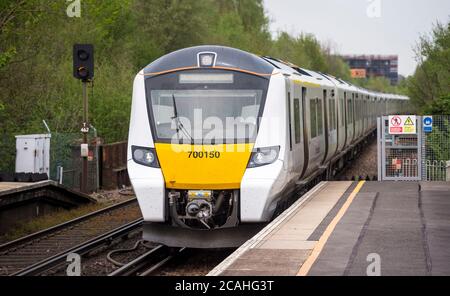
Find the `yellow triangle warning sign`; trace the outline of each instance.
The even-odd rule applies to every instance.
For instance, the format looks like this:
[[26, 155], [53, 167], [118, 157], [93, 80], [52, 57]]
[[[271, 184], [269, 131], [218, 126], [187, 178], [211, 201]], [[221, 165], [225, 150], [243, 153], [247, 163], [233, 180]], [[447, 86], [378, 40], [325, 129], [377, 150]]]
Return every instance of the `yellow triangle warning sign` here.
[[407, 116], [406, 122], [405, 120], [404, 125], [414, 125], [414, 123], [409, 116], [408, 118]]

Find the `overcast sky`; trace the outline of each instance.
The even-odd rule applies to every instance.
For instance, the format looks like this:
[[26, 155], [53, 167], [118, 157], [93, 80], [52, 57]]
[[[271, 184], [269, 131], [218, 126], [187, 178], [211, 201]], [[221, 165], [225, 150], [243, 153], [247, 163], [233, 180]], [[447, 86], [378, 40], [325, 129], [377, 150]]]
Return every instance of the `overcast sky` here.
[[331, 42], [339, 54], [395, 54], [399, 56], [399, 74], [407, 76], [413, 74], [416, 64], [413, 49], [420, 36], [431, 31], [433, 23], [439, 22], [446, 23], [450, 20], [450, 0], [445, 0], [264, 0], [265, 8], [271, 20], [270, 28], [273, 34], [281, 30], [294, 34], [304, 32], [313, 34], [322, 42]]

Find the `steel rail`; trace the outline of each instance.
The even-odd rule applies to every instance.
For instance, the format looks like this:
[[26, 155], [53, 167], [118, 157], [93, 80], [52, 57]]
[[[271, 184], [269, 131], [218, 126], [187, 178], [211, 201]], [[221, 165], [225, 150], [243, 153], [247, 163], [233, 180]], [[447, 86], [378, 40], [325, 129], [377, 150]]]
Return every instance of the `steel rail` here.
[[45, 259], [19, 271], [15, 273], [11, 274], [11, 276], [29, 276], [38, 275], [53, 268], [62, 263], [66, 260], [68, 254], [73, 253], [81, 255], [85, 254], [91, 251], [104, 244], [109, 243], [113, 240], [120, 237], [125, 235], [141, 227], [143, 223], [143, 219], [141, 218], [121, 226], [106, 233], [100, 235], [92, 239]]
[[139, 276], [147, 276], [149, 275], [165, 264], [170, 260], [174, 258], [177, 255], [186, 249], [187, 248], [180, 248], [182, 249], [178, 250], [178, 254], [173, 254], [170, 255], [158, 262], [148, 269], [140, 273]]
[[91, 218], [93, 218], [114, 210], [119, 209], [126, 206], [131, 204], [137, 201], [136, 197], [123, 202], [109, 206], [105, 208], [84, 215], [71, 220], [51, 227], [28, 235], [6, 243], [1, 245], [0, 246], [0, 254], [8, 250], [27, 243], [39, 238], [44, 237], [51, 234], [68, 227], [85, 221]]
[[167, 255], [163, 256], [163, 258], [156, 263], [151, 264], [150, 268], [144, 268], [149, 265], [150, 258], [166, 253], [174, 249], [163, 245], [159, 245], [145, 253], [116, 270], [107, 275], [110, 276], [128, 276], [133, 275], [146, 276], [150, 274], [162, 266], [177, 255], [182, 252], [186, 248], [177, 249], [177, 254], [171, 253]]
[[137, 272], [145, 265], [147, 260], [153, 255], [158, 252], [166, 248], [168, 248], [163, 245], [158, 245], [153, 248], [147, 252], [141, 255], [123, 266], [108, 274], [108, 276], [124, 276], [133, 274]]

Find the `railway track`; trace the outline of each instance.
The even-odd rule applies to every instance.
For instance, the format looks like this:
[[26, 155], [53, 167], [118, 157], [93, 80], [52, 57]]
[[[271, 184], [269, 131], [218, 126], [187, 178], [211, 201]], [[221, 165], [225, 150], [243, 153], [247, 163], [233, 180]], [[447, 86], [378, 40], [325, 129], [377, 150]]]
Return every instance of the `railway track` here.
[[114, 239], [120, 237], [125, 236], [132, 231], [136, 231], [141, 227], [142, 223], [141, 213], [137, 204], [136, 199], [129, 200], [97, 211], [33, 234], [24, 237], [7, 243], [0, 246], [0, 275], [37, 275], [65, 261], [67, 254], [72, 253], [84, 254], [102, 245], [110, 243]]
[[[135, 198], [124, 202], [98, 211], [56, 226], [0, 246], [0, 275], [18, 275], [61, 274], [61, 263], [64, 263], [69, 253], [76, 253], [82, 256], [102, 246], [108, 246], [114, 239], [128, 237], [130, 233], [140, 231], [142, 223], [141, 214]], [[164, 265], [176, 257], [182, 258], [187, 256], [178, 256], [187, 253], [184, 248], [174, 249], [161, 245], [151, 247], [146, 246], [145, 250], [128, 257], [127, 263], [120, 267], [106, 269], [102, 274], [112, 276], [123, 276], [136, 275], [143, 276], [157, 274]], [[60, 272], [55, 272], [57, 266]], [[94, 274], [92, 271], [84, 274]]]
[[110, 276], [129, 276], [133, 275], [142, 276], [146, 276], [150, 275], [167, 263], [168, 261], [181, 254], [186, 248], [170, 248], [166, 246], [162, 245], [158, 245], [126, 264], [107, 275]]

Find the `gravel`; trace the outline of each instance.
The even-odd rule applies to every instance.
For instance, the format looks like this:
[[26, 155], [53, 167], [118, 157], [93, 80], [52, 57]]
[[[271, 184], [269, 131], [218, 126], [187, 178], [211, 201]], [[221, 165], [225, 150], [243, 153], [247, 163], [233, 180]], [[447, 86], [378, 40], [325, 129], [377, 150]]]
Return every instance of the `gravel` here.
[[377, 174], [377, 143], [375, 138], [368, 142], [366, 146], [361, 153], [350, 165], [347, 169], [340, 174], [339, 179], [345, 179], [349, 180], [353, 178], [358, 178], [358, 180], [361, 176], [364, 180], [368, 175], [371, 180], [376, 180]]
[[132, 188], [131, 187], [127, 187], [122, 189], [106, 190], [101, 190], [97, 192], [92, 193], [90, 196], [96, 200], [99, 203], [113, 204], [121, 202], [129, 199], [135, 197], [135, 195]]
[[183, 252], [183, 254], [171, 260], [163, 267], [160, 270], [156, 271], [154, 275], [167, 276], [201, 276], [205, 275], [216, 266], [222, 262], [226, 258], [236, 250], [233, 248], [229, 248], [225, 249], [188, 249]]

